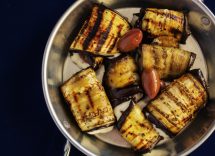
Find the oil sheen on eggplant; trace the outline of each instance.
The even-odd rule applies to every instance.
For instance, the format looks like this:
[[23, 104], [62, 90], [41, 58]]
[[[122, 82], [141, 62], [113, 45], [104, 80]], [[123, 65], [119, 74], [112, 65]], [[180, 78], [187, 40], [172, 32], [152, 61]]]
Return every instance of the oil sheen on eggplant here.
[[119, 119], [117, 125], [118, 128], [123, 138], [125, 139], [131, 144], [135, 151], [143, 153], [150, 151], [161, 139], [161, 137], [158, 132], [154, 129], [153, 125], [149, 122], [142, 112], [139, 106], [135, 104], [131, 101], [131, 102], [128, 108], [124, 111], [122, 115]]
[[115, 120], [114, 113], [108, 98], [101, 83], [97, 80], [95, 72], [91, 68], [87, 68], [77, 73], [73, 76], [61, 86], [61, 90], [63, 95], [71, 110], [71, 111], [77, 122], [82, 131], [89, 132], [87, 133], [91, 134], [106, 132], [111, 130], [113, 129], [109, 127], [114, 124]]
[[113, 89], [122, 88], [128, 86], [132, 84], [137, 84], [139, 80], [139, 76], [137, 72], [138, 70], [137, 66], [133, 57], [129, 55], [125, 55], [124, 57], [120, 57], [119, 59], [111, 60], [111, 64], [107, 67], [106, 76], [107, 76], [105, 80], [107, 84], [108, 87]]
[[202, 73], [201, 75], [191, 74], [194, 72], [190, 72], [185, 74], [179, 78], [175, 80], [162, 91], [160, 95], [157, 96], [157, 98], [151, 101], [146, 108], [154, 118], [162, 124], [167, 130], [173, 134], [176, 134], [180, 132], [196, 115], [199, 110], [206, 104], [208, 96], [207, 93], [206, 89], [202, 82], [203, 82]]
[[138, 73], [138, 69], [135, 60], [132, 56], [128, 55], [122, 55], [124, 56], [119, 56], [119, 57], [112, 60], [107, 60], [105, 63], [105, 73], [103, 81], [103, 83], [107, 91], [107, 93], [110, 99], [113, 106], [129, 99], [134, 95], [140, 93], [142, 93], [142, 89], [139, 84], [139, 80], [140, 80]]
[[[178, 41], [185, 40], [189, 34], [189, 32], [185, 32], [186, 30], [186, 20], [184, 12], [165, 9], [148, 8], [146, 9], [142, 9], [140, 14], [144, 14], [143, 19], [139, 20], [141, 21], [141, 27], [143, 31], [147, 33], [150, 38], [155, 38], [159, 36], [171, 36], [175, 37]], [[186, 34], [186, 37], [184, 37], [185, 35], [183, 34]]]
[[85, 21], [82, 27], [77, 36], [72, 43], [70, 47], [70, 50], [81, 51], [83, 50], [95, 55], [107, 56], [111, 56], [120, 52], [117, 48], [117, 44], [120, 37], [124, 35], [131, 27], [127, 20], [123, 17], [117, 13], [110, 9], [109, 9], [101, 4], [94, 4], [93, 8], [92, 9], [90, 17]]
[[141, 56], [140, 61], [140, 65], [143, 69], [149, 69], [153, 68], [156, 69], [160, 77], [160, 79], [172, 79], [180, 76], [186, 72], [193, 64], [196, 57], [196, 54], [191, 52], [176, 48], [170, 47], [166, 47], [155, 45], [153, 45], [143, 44], [140, 50], [140, 54]]

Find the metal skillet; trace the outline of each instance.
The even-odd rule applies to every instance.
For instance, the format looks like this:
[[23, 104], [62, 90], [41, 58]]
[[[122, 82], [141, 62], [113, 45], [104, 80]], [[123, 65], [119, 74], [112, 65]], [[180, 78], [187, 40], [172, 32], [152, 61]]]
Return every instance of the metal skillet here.
[[[148, 7], [165, 8], [179, 10], [189, 10], [188, 19], [192, 34], [188, 39], [186, 44], [181, 47], [194, 52], [198, 55], [193, 68], [201, 68], [209, 86], [209, 100], [205, 107], [185, 130], [172, 139], [165, 142], [155, 147], [149, 155], [157, 155], [157, 153], [164, 155], [186, 155], [190, 153], [202, 144], [213, 132], [215, 128], [215, 68], [214, 70], [215, 63], [213, 50], [215, 49], [215, 17], [205, 5], [199, 0], [183, 0], [177, 1], [165, 0], [161, 1], [155, 0], [122, 0], [116, 1], [112, 0], [106, 1], [99, 0], [94, 2], [102, 3], [105, 5], [116, 10], [131, 20], [132, 14], [138, 11], [140, 7]], [[80, 22], [89, 10], [92, 1], [78, 0], [67, 10], [58, 22], [52, 32], [48, 41], [44, 54], [42, 69], [42, 77], [44, 94], [49, 111], [53, 119], [60, 130], [67, 139], [71, 143], [81, 151], [87, 155], [117, 155], [131, 156], [136, 154], [129, 148], [127, 144], [122, 142], [116, 133], [95, 136], [91, 136], [81, 132], [74, 122], [75, 122], [71, 116], [62, 99], [59, 90], [59, 86], [74, 72], [75, 68], [72, 64], [68, 63], [68, 49], [71, 43], [71, 33], [75, 30], [76, 24]]]

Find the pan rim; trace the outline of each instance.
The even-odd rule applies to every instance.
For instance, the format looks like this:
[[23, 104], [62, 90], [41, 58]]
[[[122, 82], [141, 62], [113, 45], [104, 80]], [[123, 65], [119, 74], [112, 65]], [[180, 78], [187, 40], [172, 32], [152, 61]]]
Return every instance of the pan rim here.
[[[63, 22], [68, 17], [71, 12], [83, 2], [86, 0], [77, 0], [70, 6], [60, 18], [54, 27], [50, 35], [45, 48], [42, 63], [42, 75], [41, 73], [42, 79], [42, 84], [43, 92], [46, 104], [50, 114], [56, 125], [61, 132], [66, 138], [69, 142], [82, 152], [87, 155], [93, 156], [97, 156], [96, 155], [82, 146], [73, 138], [70, 135], [60, 121], [56, 113], [52, 104], [48, 89], [47, 75], [48, 61], [49, 56], [52, 43], [53, 43], [54, 38]], [[195, 150], [206, 141], [213, 132], [214, 132], [215, 128], [215, 121], [213, 121], [207, 133], [202, 136], [195, 144], [188, 149], [185, 150], [178, 154], [183, 156], [189, 154]], [[192, 2], [199, 6], [210, 18], [212, 23], [215, 25], [215, 17], [213, 13], [212, 13], [204, 3], [199, 0], [192, 0]]]

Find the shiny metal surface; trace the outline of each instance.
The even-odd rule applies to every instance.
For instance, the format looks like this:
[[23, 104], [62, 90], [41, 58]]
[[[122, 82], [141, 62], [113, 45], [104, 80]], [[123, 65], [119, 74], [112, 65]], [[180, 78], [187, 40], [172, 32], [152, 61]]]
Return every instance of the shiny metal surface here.
[[[82, 133], [79, 128], [75, 125], [70, 113], [63, 101], [59, 92], [59, 87], [63, 81], [63, 77], [64, 63], [68, 53], [68, 49], [71, 42], [71, 33], [75, 28], [76, 24], [80, 22], [88, 11], [91, 5], [91, 1], [79, 0], [68, 9], [58, 22], [49, 38], [45, 51], [43, 60], [42, 73], [43, 89], [47, 105], [53, 119], [60, 130], [69, 141], [80, 150], [87, 155], [108, 155], [119, 156], [117, 155], [131, 156], [136, 154], [132, 150], [108, 144], [92, 136]], [[164, 0], [160, 1], [156, 0], [113, 0], [105, 1], [99, 0], [94, 2], [101, 2], [110, 7], [116, 9], [128, 7], [136, 8], [137, 7], [158, 7], [176, 9], [186, 9], [190, 10], [189, 15], [189, 22], [193, 35], [198, 42], [202, 50], [208, 69], [208, 76], [209, 92], [210, 98], [205, 108], [200, 112], [195, 120], [180, 134], [173, 139], [173, 140], [158, 146], [148, 155], [156, 155], [156, 152], [163, 153], [163, 155], [187, 155], [195, 149], [205, 141], [215, 129], [215, 54], [213, 51], [215, 48], [215, 20], [214, 16], [200, 0], [176, 0], [178, 1]]]

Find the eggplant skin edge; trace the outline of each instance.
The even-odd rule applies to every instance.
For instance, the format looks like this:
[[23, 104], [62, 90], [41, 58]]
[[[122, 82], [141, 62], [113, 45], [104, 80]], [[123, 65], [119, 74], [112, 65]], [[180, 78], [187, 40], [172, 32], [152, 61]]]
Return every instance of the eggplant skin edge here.
[[108, 57], [113, 55], [119, 53], [119, 51], [117, 47], [117, 43], [118, 43], [120, 37], [126, 33], [131, 27], [130, 23], [122, 16], [117, 12], [104, 6], [104, 5], [95, 3], [92, 8], [91, 14], [87, 20], [84, 23], [78, 34], [72, 43], [70, 47], [71, 50], [83, 50], [93, 54], [100, 55], [106, 57]]
[[[90, 67], [87, 68], [80, 71], [75, 74], [65, 82], [60, 87], [61, 92], [73, 115], [80, 129], [84, 132], [91, 132], [95, 130], [107, 128], [113, 125], [116, 120], [115, 116], [114, 115], [113, 110], [105, 92], [101, 84], [97, 79], [94, 70]], [[83, 86], [79, 88], [79, 87], [82, 82]], [[100, 94], [100, 96], [97, 95]], [[82, 99], [84, 98], [85, 100]], [[87, 102], [85, 101], [88, 100]]]
[[[171, 137], [173, 137], [182, 131], [183, 131], [186, 126], [196, 117], [198, 113], [206, 104], [208, 100], [208, 96], [209, 98], [206, 82], [200, 69], [195, 69], [190, 71], [186, 74], [191, 74], [194, 79], [201, 85], [203, 90], [201, 94], [203, 94], [204, 91], [204, 98], [202, 103], [197, 106], [196, 110], [194, 110], [192, 114], [189, 114], [189, 118], [184, 122], [186, 122], [184, 126], [181, 128], [177, 128], [180, 129], [176, 132], [171, 131], [162, 121], [159, 117], [159, 119], [155, 116], [154, 115], [149, 108], [150, 106], [150, 101], [149, 104], [144, 110], [144, 111], [149, 113], [148, 119], [153, 123], [157, 126], [155, 127], [161, 128], [167, 134]], [[166, 92], [166, 89], [165, 89], [159, 94], [156, 99], [153, 100], [156, 100], [162, 93]]]
[[[155, 68], [158, 72], [161, 79], [168, 80], [172, 80], [179, 77], [185, 73], [189, 71], [189, 70], [192, 66], [193, 65], [196, 58], [196, 54], [182, 49], [170, 47], [165, 47], [157, 45], [155, 45], [143, 44], [139, 49], [140, 56], [139, 63], [142, 70], [150, 68]], [[183, 59], [183, 61], [180, 60]]]
[[[136, 153], [146, 153], [150, 151], [163, 137], [159, 135], [159, 134], [154, 128], [150, 122], [149, 122], [140, 109], [138, 105], [134, 104], [132, 100], [131, 101], [128, 108], [122, 113], [122, 115], [118, 121], [117, 126], [117, 127], [121, 133], [122, 137], [124, 135], [126, 135], [126, 137], [125, 139], [129, 142], [127, 135], [127, 134], [131, 135], [132, 133], [135, 137], [131, 141], [133, 142], [133, 144], [132, 145]], [[133, 122], [129, 123], [129, 120], [136, 121], [141, 128], [149, 130], [146, 134], [141, 135], [138, 133], [140, 135], [135, 134], [133, 129], [133, 131], [126, 128], [126, 132], [123, 128], [125, 124], [128, 124], [127, 127], [130, 123], [130, 128], [132, 127], [132, 123]], [[135, 111], [137, 116], [141, 115], [136, 112], [142, 113], [140, 114], [144, 117], [140, 120], [139, 116], [136, 120], [134, 119], [132, 120], [131, 116]], [[147, 135], [153, 135], [153, 137], [151, 140], [147, 140], [150, 138], [145, 137], [145, 138], [143, 137]], [[135, 143], [132, 141], [134, 140], [138, 137], [139, 140], [140, 138], [140, 142], [136, 143]], [[143, 140], [147, 141], [151, 144], [148, 145], [148, 143], [144, 144], [143, 145]], [[135, 144], [136, 144], [137, 147], [135, 147]]]

